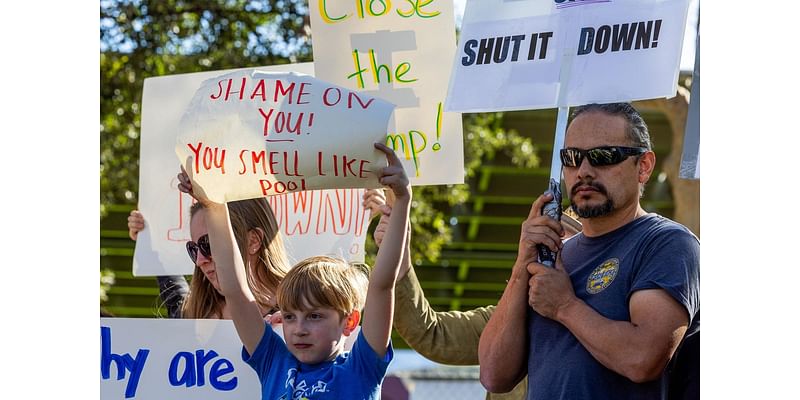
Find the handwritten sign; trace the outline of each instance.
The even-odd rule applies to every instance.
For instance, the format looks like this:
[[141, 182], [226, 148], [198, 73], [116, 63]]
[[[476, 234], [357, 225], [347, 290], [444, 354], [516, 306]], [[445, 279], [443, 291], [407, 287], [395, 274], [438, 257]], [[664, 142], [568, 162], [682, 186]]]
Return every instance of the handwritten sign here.
[[[469, 0], [466, 7], [457, 53], [454, 59], [446, 106], [447, 111], [472, 112], [550, 108], [580, 105], [594, 102], [603, 103], [675, 96], [681, 51], [689, 4], [689, 0], [568, 0], [531, 2], [500, 0]], [[558, 104], [561, 77], [565, 73], [570, 75], [562, 102]]]
[[308, 257], [320, 255], [329, 255], [355, 262], [364, 262], [364, 245], [370, 221], [369, 217], [370, 211], [361, 205], [365, 189], [339, 189], [335, 190], [320, 190], [301, 192], [272, 196], [268, 198], [280, 230], [284, 238], [284, 243], [292, 265]]
[[[364, 262], [364, 245], [370, 221], [369, 217], [370, 211], [361, 205], [365, 189], [331, 189], [289, 193], [271, 196], [267, 199], [272, 209], [282, 236], [289, 260], [292, 265], [308, 257], [319, 255], [330, 255], [354, 262]], [[185, 242], [190, 240], [189, 223], [190, 219], [189, 210], [193, 202], [191, 197], [177, 190], [173, 190], [178, 206], [169, 207], [175, 203], [167, 203], [174, 218], [167, 221], [154, 221], [143, 211], [146, 221], [145, 230], [139, 233], [134, 256], [134, 275], [143, 276], [191, 274], [194, 267], [186, 254]], [[177, 250], [176, 259], [162, 264], [159, 260], [166, 259], [173, 248]], [[167, 251], [152, 251], [154, 245]], [[158, 222], [172, 222], [165, 225]]]
[[[176, 176], [180, 169], [175, 157], [175, 146], [180, 119], [196, 90], [204, 81], [231, 71], [212, 71], [203, 73], [183, 74], [146, 79], [143, 92], [139, 192], [139, 209], [145, 217], [145, 230], [139, 233], [134, 253], [133, 272], [134, 276], [180, 275], [192, 274], [194, 267], [186, 254], [185, 241], [190, 240], [189, 225], [189, 209], [193, 200], [178, 190]], [[364, 262], [364, 245], [369, 213], [360, 206], [362, 189], [314, 191], [310, 194], [292, 193], [270, 197], [270, 202], [283, 235], [289, 257], [292, 263], [312, 255], [325, 254], [337, 255], [353, 262]], [[313, 72], [313, 63], [259, 67], [258, 70]]]
[[380, 187], [375, 171], [386, 165], [385, 156], [373, 147], [373, 143], [383, 141], [387, 124], [394, 107], [391, 103], [330, 84], [303, 74], [266, 72], [255, 70], [233, 72], [207, 80], [198, 89], [179, 123], [176, 153], [192, 179], [212, 201], [222, 202], [316, 189]]
[[309, 9], [313, 34], [313, 51], [317, 77], [359, 92], [384, 99], [397, 105], [385, 142], [400, 155], [412, 184], [419, 185], [463, 183], [463, 134], [460, 114], [443, 111], [443, 107], [450, 71], [450, 64], [455, 52], [455, 34], [453, 0], [369, 1], [310, 1]]
[[[150, 400], [173, 399], [258, 399], [261, 394], [261, 386], [255, 371], [242, 360], [242, 345], [231, 320], [156, 319], [100, 318], [100, 387], [102, 399], [134, 399]], [[352, 347], [358, 332], [348, 337], [344, 347], [348, 350]], [[272, 329], [282, 337], [282, 327], [278, 325]]]
[[684, 132], [684, 140], [679, 171], [679, 177], [685, 179], [700, 179], [700, 125], [699, 121], [700, 117], [700, 38], [699, 31], [696, 38], [695, 55], [695, 61], [693, 73], [689, 107], [686, 124]]
[[223, 399], [258, 398], [260, 394], [260, 384], [254, 370], [242, 361], [241, 352], [242, 346], [231, 321], [223, 320], [137, 319], [115, 318], [100, 318], [101, 354], [100, 361], [101, 399], [161, 399], [168, 398]]

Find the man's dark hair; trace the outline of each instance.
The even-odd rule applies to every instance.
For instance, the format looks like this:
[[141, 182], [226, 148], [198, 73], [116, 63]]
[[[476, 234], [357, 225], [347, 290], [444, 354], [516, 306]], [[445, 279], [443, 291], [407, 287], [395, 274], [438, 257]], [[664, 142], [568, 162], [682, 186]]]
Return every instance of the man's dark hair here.
[[613, 103], [601, 104], [594, 103], [582, 106], [574, 109], [572, 115], [573, 120], [581, 114], [594, 111], [602, 112], [609, 115], [623, 117], [628, 123], [628, 135], [635, 146], [644, 147], [652, 151], [652, 145], [649, 132], [647, 125], [637, 110], [629, 103]]

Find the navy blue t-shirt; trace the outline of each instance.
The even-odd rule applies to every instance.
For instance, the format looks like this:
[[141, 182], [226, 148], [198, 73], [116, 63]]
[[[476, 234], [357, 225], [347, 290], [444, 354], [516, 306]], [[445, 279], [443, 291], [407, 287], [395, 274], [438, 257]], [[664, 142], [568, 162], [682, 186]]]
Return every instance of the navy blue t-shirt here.
[[389, 364], [393, 357], [393, 349], [390, 341], [384, 357], [377, 356], [360, 331], [351, 351], [338, 355], [334, 360], [312, 365], [301, 363], [290, 353], [285, 342], [266, 324], [264, 335], [251, 356], [243, 346], [242, 359], [255, 370], [262, 386], [262, 400], [332, 399], [373, 400], [380, 399], [381, 384]]
[[[634, 292], [645, 289], [663, 289], [686, 308], [689, 325], [687, 336], [699, 329], [699, 241], [686, 227], [656, 214], [647, 214], [616, 230], [598, 237], [589, 237], [579, 234], [565, 242], [561, 255], [565, 270], [569, 273], [576, 296], [606, 318], [621, 321], [630, 321], [629, 300]], [[528, 399], [648, 399], [660, 399], [665, 385], [665, 372], [659, 380], [638, 384], [600, 364], [569, 330], [556, 321], [541, 316], [529, 308]]]

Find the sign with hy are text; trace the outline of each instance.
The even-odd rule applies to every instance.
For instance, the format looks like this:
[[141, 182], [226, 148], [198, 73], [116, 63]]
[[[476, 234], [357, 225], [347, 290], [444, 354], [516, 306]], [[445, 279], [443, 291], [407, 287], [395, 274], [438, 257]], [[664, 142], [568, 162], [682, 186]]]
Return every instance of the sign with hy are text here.
[[[261, 386], [255, 371], [243, 361], [242, 345], [231, 320], [190, 319], [100, 318], [100, 398], [105, 400], [120, 399], [160, 400], [165, 399], [219, 400], [224, 399], [258, 399], [261, 395]], [[345, 341], [345, 349], [350, 350], [359, 332], [355, 331]], [[282, 325], [273, 325], [273, 331], [282, 337]]]

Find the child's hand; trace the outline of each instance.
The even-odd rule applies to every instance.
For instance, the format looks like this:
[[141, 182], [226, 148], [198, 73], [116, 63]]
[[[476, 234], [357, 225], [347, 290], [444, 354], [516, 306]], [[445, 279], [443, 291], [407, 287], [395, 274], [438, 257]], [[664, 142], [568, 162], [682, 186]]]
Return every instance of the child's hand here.
[[193, 197], [193, 186], [191, 181], [188, 176], [188, 175], [183, 167], [181, 167], [181, 172], [177, 176], [178, 182], [179, 180], [178, 189], [182, 192], [188, 194]]
[[401, 163], [394, 151], [382, 143], [375, 143], [373, 147], [385, 153], [388, 162], [388, 166], [381, 169], [378, 173], [379, 182], [384, 185], [389, 187], [392, 191], [397, 199], [406, 199], [410, 198], [410, 187], [409, 180]]
[[[178, 189], [182, 192], [188, 194], [206, 207], [217, 205], [219, 205], [209, 199], [202, 187], [194, 183], [184, 167], [182, 165], [181, 172], [177, 176], [178, 182], [179, 180]], [[186, 165], [190, 166], [192, 162], [192, 157], [188, 157]]]
[[138, 233], [144, 229], [145, 225], [144, 219], [140, 211], [136, 210], [132, 210], [127, 220], [128, 220], [129, 235], [132, 240], [136, 241], [137, 239]]

